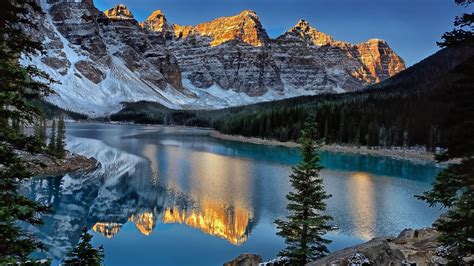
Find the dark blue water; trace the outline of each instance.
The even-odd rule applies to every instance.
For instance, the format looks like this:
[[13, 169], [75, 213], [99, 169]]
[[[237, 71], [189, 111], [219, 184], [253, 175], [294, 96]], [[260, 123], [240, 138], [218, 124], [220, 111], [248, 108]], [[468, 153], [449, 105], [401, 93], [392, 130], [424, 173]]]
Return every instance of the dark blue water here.
[[[86, 226], [92, 230], [94, 245], [104, 245], [106, 265], [220, 265], [242, 253], [257, 253], [270, 260], [284, 245], [283, 240], [276, 236], [273, 221], [286, 215], [286, 195], [290, 188], [288, 178], [292, 167], [299, 162], [299, 149], [251, 144], [214, 139], [208, 136], [209, 131], [196, 129], [127, 125], [68, 123], [67, 127], [68, 147], [75, 152], [97, 158], [101, 164], [99, 169], [91, 173], [73, 174], [59, 177], [37, 178], [25, 184], [24, 193], [35, 199], [53, 206], [54, 212], [45, 217], [45, 225], [39, 228], [31, 228], [50, 248], [48, 252], [36, 255], [53, 257], [56, 264], [78, 240], [81, 229]], [[325, 168], [322, 172], [327, 192], [334, 196], [328, 200], [328, 213], [334, 217], [334, 223], [339, 229], [326, 236], [331, 239], [330, 250], [336, 250], [382, 235], [395, 235], [405, 228], [417, 228], [431, 225], [440, 212], [417, 200], [413, 196], [427, 190], [439, 169], [432, 165], [424, 165], [381, 157], [324, 152], [321, 160]]]

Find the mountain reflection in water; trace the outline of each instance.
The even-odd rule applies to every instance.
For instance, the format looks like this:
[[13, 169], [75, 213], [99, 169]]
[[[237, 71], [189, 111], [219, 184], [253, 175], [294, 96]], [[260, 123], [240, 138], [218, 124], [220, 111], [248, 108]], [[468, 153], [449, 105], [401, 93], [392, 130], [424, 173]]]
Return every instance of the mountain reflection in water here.
[[[299, 151], [294, 149], [224, 141], [211, 138], [206, 130], [147, 126], [67, 123], [67, 147], [75, 153], [96, 158], [101, 164], [94, 172], [69, 174], [61, 177], [34, 178], [26, 182], [21, 191], [29, 197], [53, 207], [53, 213], [44, 216], [45, 225], [38, 227], [28, 227], [50, 248], [46, 253], [36, 255], [56, 258], [57, 263], [77, 241], [84, 225], [93, 230], [95, 245], [104, 244], [106, 252], [106, 265], [154, 265], [158, 259], [161, 265], [196, 265], [193, 256], [201, 259], [198, 264], [211, 265], [221, 264], [241, 253], [249, 252], [262, 254], [264, 258], [272, 258], [285, 244], [277, 235], [273, 220], [287, 216], [285, 195], [291, 190], [288, 180], [291, 169], [299, 160]], [[334, 241], [329, 248], [335, 250], [381, 235], [392, 235], [407, 227], [429, 226], [440, 213], [412, 197], [428, 188], [438, 169], [430, 165], [415, 165], [409, 162], [371, 156], [323, 153], [322, 160], [325, 168], [322, 173], [326, 190], [334, 196], [328, 200], [328, 213], [334, 217], [333, 223], [340, 229], [327, 236]], [[186, 250], [187, 256], [181, 256], [182, 250]]]
[[[251, 219], [251, 215], [249, 211], [242, 208], [228, 207], [210, 202], [205, 202], [200, 209], [192, 210], [179, 210], [178, 207], [167, 208], [161, 218], [161, 222], [166, 224], [173, 223], [183, 223], [189, 226], [200, 230], [205, 233], [225, 239], [231, 243], [237, 245], [244, 243], [247, 239], [247, 236]], [[157, 222], [154, 214], [150, 212], [146, 212], [136, 215], [132, 214], [128, 220], [134, 223], [138, 230], [144, 235], [149, 236], [152, 232]], [[95, 231], [110, 239], [117, 233], [124, 224], [112, 222], [98, 222], [91, 228]]]

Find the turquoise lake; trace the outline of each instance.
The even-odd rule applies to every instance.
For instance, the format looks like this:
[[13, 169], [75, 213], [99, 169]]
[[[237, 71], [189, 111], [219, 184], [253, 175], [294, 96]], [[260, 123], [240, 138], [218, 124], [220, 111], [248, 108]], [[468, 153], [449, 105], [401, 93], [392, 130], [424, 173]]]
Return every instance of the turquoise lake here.
[[[49, 251], [36, 256], [53, 258], [56, 265], [78, 240], [82, 227], [88, 227], [93, 235], [93, 244], [105, 246], [105, 265], [221, 265], [242, 253], [254, 253], [262, 255], [264, 259], [273, 259], [285, 243], [277, 236], [273, 220], [286, 217], [286, 195], [291, 189], [288, 181], [292, 166], [299, 162], [299, 149], [260, 145], [222, 140], [210, 137], [208, 130], [191, 128], [89, 123], [67, 123], [67, 144], [69, 149], [82, 155], [96, 157], [101, 166], [93, 172], [72, 174], [56, 177], [34, 178], [23, 185], [22, 192], [32, 198], [52, 206], [54, 212], [44, 217], [45, 225], [30, 229], [49, 247]], [[439, 168], [432, 164], [422, 164], [376, 156], [322, 152], [322, 163], [325, 168], [322, 173], [326, 190], [333, 196], [327, 201], [328, 213], [334, 217], [332, 224], [339, 228], [325, 237], [333, 241], [328, 247], [333, 251], [383, 235], [396, 235], [405, 228], [419, 228], [431, 225], [442, 211], [417, 200], [414, 196], [429, 189]]]

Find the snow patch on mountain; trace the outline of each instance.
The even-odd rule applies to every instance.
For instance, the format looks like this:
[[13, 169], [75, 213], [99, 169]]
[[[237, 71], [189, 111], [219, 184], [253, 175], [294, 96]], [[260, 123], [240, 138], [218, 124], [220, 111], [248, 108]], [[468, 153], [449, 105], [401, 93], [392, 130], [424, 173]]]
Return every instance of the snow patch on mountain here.
[[340, 93], [361, 89], [366, 85], [394, 74], [404, 69], [403, 61], [389, 48], [386, 42], [378, 40], [354, 45], [334, 40], [328, 35], [315, 30], [306, 21], [302, 21], [293, 29], [275, 39], [270, 39], [255, 12], [245, 11], [235, 16], [221, 18], [191, 27], [168, 24], [162, 12], [156, 12], [144, 23], [137, 23], [129, 9], [122, 5], [111, 9], [104, 13], [95, 8], [92, 1], [55, 1], [39, 0], [44, 13], [31, 16], [38, 21], [38, 30], [28, 29], [32, 35], [44, 44], [46, 54], [20, 59], [23, 65], [33, 64], [59, 82], [51, 85], [56, 94], [48, 96], [46, 100], [61, 108], [94, 117], [110, 115], [122, 109], [122, 103], [144, 101], [156, 102], [173, 109], [216, 109], [282, 99], [299, 96], [326, 93]]

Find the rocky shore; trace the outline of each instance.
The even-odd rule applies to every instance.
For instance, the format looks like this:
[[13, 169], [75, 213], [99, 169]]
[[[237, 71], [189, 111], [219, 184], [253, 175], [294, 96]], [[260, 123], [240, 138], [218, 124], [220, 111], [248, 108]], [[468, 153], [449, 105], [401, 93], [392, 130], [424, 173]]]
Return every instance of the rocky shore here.
[[[369, 148], [364, 146], [342, 145], [337, 145], [323, 145], [322, 150], [326, 151], [348, 153], [367, 155], [382, 156], [388, 157], [396, 159], [407, 160], [419, 163], [435, 163], [434, 153], [428, 152], [421, 148], [398, 148], [400, 147], [392, 148]], [[295, 142], [283, 142], [275, 140], [263, 139], [257, 138], [223, 134], [216, 131], [211, 131], [209, 136], [220, 139], [244, 142], [248, 143], [268, 145], [290, 147], [290, 148], [299, 147], [299, 144]]]
[[439, 245], [437, 238], [439, 234], [434, 228], [424, 228], [415, 230], [411, 229], [404, 229], [397, 238], [389, 237], [377, 237], [365, 243], [344, 249], [330, 254], [323, 258], [307, 264], [311, 266], [322, 265], [339, 265], [343, 266], [347, 265], [368, 263], [367, 265], [440, 265], [447, 264], [447, 260], [437, 255], [437, 249]]
[[65, 158], [61, 159], [56, 158], [49, 155], [40, 153], [36, 154], [29, 153], [25, 152], [18, 152], [18, 155], [24, 160], [29, 171], [33, 173], [34, 176], [61, 175], [72, 172], [81, 171], [85, 172], [93, 170], [97, 168], [98, 164], [97, 160], [93, 158], [88, 158], [80, 155], [67, 152]]
[[[308, 263], [307, 266], [324, 266], [369, 265], [443, 265], [447, 264], [447, 260], [442, 257], [442, 250], [437, 240], [439, 234], [434, 228], [424, 228], [422, 229], [405, 229], [396, 237], [377, 237], [365, 243], [337, 251], [321, 259]], [[262, 262], [261, 257], [254, 254], [241, 254], [235, 259], [224, 264], [226, 266], [242, 265], [249, 266], [271, 266], [284, 265], [277, 259], [267, 262]]]

